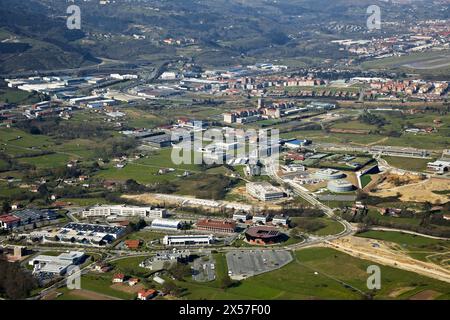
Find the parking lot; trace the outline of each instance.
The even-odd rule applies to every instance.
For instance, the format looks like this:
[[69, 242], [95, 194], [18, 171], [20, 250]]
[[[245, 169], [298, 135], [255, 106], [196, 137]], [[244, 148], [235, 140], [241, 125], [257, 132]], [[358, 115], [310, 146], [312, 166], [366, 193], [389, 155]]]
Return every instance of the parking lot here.
[[252, 276], [278, 269], [292, 261], [292, 257], [291, 253], [285, 250], [253, 250], [251, 251], [235, 251], [227, 253], [226, 256], [229, 274], [232, 279], [239, 280]]

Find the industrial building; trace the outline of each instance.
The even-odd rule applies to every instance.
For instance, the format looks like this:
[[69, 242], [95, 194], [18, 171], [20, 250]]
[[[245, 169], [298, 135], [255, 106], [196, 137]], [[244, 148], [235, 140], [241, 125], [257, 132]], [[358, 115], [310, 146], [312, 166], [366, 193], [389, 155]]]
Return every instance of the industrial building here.
[[10, 230], [22, 226], [31, 225], [37, 223], [47, 221], [55, 220], [59, 218], [59, 215], [54, 211], [50, 210], [28, 209], [23, 210], [15, 211], [10, 214], [0, 216], [0, 229]]
[[197, 222], [196, 226], [198, 230], [204, 230], [213, 232], [226, 233], [231, 233], [235, 232], [236, 228], [236, 221], [218, 220], [206, 219], [202, 219]]
[[77, 265], [82, 263], [85, 258], [84, 252], [72, 251], [67, 253], [63, 253], [58, 256], [39, 255], [33, 258], [29, 261], [29, 265], [34, 267], [33, 273], [46, 273], [56, 275], [64, 275], [67, 271], [68, 268], [72, 265]]
[[172, 136], [168, 134], [161, 134], [163, 135], [158, 135], [141, 139], [142, 142], [147, 145], [158, 148], [162, 148], [171, 146], [172, 140]]
[[173, 246], [179, 246], [202, 245], [209, 245], [213, 243], [215, 239], [213, 235], [175, 235], [177, 236], [170, 235], [166, 235], [163, 239], [163, 243], [164, 245]]
[[306, 139], [301, 140], [297, 139], [293, 139], [285, 141], [284, 146], [290, 149], [297, 149], [304, 146], [311, 144], [311, 141]]
[[322, 180], [336, 180], [345, 178], [346, 176], [343, 172], [333, 169], [321, 169], [314, 173], [314, 178]]
[[154, 219], [151, 224], [151, 228], [153, 229], [157, 229], [170, 230], [176, 231], [182, 227], [182, 222], [178, 220], [162, 219], [157, 218], [159, 219]]
[[165, 218], [167, 215], [167, 210], [162, 208], [142, 207], [131, 206], [121, 205], [115, 205], [111, 206], [107, 205], [101, 205], [88, 208], [87, 210], [83, 211], [82, 215], [84, 218], [95, 217], [125, 216], [129, 217], [133, 217], [137, 216], [143, 218]]
[[126, 228], [124, 227], [94, 224], [74, 223], [70, 223], [56, 231], [51, 230], [37, 231], [30, 233], [30, 238], [42, 240], [44, 242], [56, 242], [66, 244], [73, 244], [93, 246], [103, 246], [109, 244], [122, 236], [125, 232]]
[[353, 184], [348, 181], [344, 179], [339, 179], [337, 180], [332, 180], [328, 182], [327, 187], [329, 191], [340, 193], [345, 192], [349, 192], [354, 190], [354, 188]]
[[278, 188], [274, 187], [270, 183], [266, 182], [250, 182], [246, 184], [246, 191], [252, 196], [262, 201], [267, 201], [279, 199], [284, 197], [284, 192]]

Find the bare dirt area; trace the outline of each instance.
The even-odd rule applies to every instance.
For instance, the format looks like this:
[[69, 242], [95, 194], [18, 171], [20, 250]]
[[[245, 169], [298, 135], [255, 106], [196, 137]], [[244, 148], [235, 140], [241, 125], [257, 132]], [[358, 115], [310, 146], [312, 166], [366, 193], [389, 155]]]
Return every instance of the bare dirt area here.
[[409, 300], [433, 300], [438, 297], [442, 293], [432, 290], [425, 290], [418, 293], [411, 297], [410, 298]]
[[389, 266], [410, 271], [433, 278], [450, 283], [450, 271], [442, 267], [435, 264], [414, 259], [403, 252], [394, 249], [385, 241], [349, 236], [325, 243], [325, 245], [359, 258], [366, 259]]
[[443, 191], [449, 189], [450, 181], [449, 179], [441, 178], [433, 178], [422, 180], [418, 176], [408, 175], [401, 176], [397, 175], [388, 175], [384, 181], [376, 187], [378, 189], [370, 194], [381, 197], [396, 196], [399, 192], [401, 201], [423, 202], [428, 201], [432, 203], [444, 203], [449, 200], [447, 195], [434, 193], [433, 191]]
[[117, 283], [110, 286], [113, 289], [124, 292], [129, 293], [136, 293], [145, 288], [142, 284], [138, 284], [134, 286], [130, 286], [126, 283]]
[[389, 297], [396, 298], [405, 293], [415, 289], [415, 287], [402, 287], [394, 290], [388, 294]]
[[121, 299], [114, 297], [106, 295], [91, 291], [82, 289], [78, 290], [72, 290], [67, 294], [72, 295], [81, 298], [89, 300], [121, 300]]
[[[239, 187], [232, 189], [229, 193], [230, 197], [235, 197], [237, 202], [242, 202], [255, 206], [263, 206], [268, 209], [273, 210], [281, 210], [282, 206], [276, 203], [263, 202], [259, 200], [254, 198], [247, 193], [246, 188], [247, 187]], [[285, 201], [281, 201], [279, 202], [283, 202]]]

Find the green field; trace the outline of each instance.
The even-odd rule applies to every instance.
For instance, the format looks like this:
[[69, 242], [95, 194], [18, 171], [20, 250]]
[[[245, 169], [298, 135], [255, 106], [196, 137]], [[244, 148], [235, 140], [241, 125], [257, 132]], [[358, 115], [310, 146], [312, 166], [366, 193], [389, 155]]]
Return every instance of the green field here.
[[429, 162], [433, 160], [429, 159], [425, 159], [411, 158], [399, 157], [383, 156], [383, 160], [384, 158], [388, 163], [394, 167], [401, 169], [415, 171], [422, 171], [426, 170], [428, 161]]
[[[333, 299], [362, 299], [363, 295], [358, 290], [368, 294], [366, 283], [368, 275], [366, 271], [368, 266], [374, 264], [369, 261], [358, 259], [332, 249], [324, 248], [301, 249], [295, 253], [296, 260], [281, 269], [244, 280], [239, 285], [225, 290], [218, 288], [216, 283], [199, 284], [189, 280], [176, 283], [187, 290], [185, 298], [190, 299], [236, 299]], [[450, 290], [449, 284], [418, 275], [413, 273], [389, 267], [381, 266], [381, 290], [375, 293], [375, 299], [407, 299], [416, 294], [425, 290], [435, 290], [438, 299], [448, 299]], [[399, 296], [394, 295], [395, 291], [403, 288], [410, 288]]]
[[291, 221], [298, 224], [297, 228], [303, 232], [307, 232], [307, 230], [300, 225], [305, 222], [310, 222], [315, 221], [323, 224], [325, 226], [313, 232], [310, 233], [319, 236], [323, 236], [337, 234], [343, 231], [344, 227], [339, 222], [326, 218], [301, 217], [294, 217], [290, 219], [293, 220]]

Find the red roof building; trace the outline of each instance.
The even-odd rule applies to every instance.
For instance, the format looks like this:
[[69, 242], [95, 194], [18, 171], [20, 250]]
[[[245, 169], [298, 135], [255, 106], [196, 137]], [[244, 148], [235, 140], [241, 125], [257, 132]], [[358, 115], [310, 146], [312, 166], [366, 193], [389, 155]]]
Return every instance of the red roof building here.
[[13, 215], [1, 215], [0, 218], [0, 229], [3, 229], [8, 230], [13, 228], [19, 225], [21, 220], [17, 217]]
[[141, 300], [148, 300], [155, 296], [156, 295], [156, 291], [152, 289], [148, 289], [150, 290], [142, 290], [138, 292], [138, 299]]
[[141, 243], [140, 240], [125, 240], [125, 244], [128, 248], [129, 249], [138, 249]]
[[118, 273], [113, 276], [112, 282], [115, 283], [123, 283], [124, 279], [125, 279], [125, 275], [121, 273]]
[[202, 220], [198, 220], [197, 224], [197, 229], [215, 232], [230, 233], [235, 232], [236, 228], [236, 222], [232, 221], [224, 220], [200, 219]]

